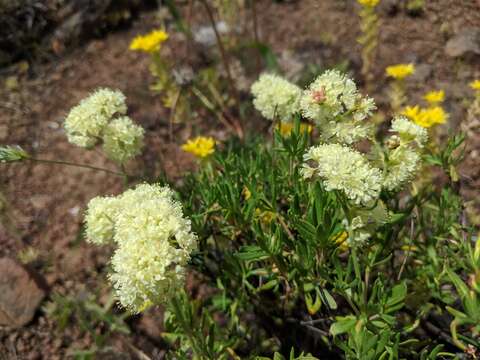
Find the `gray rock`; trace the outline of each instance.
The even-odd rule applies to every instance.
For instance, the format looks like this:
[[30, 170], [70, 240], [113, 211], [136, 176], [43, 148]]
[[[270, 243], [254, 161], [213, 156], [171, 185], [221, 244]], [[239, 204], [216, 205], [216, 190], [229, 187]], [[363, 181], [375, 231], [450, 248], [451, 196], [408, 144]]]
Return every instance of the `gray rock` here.
[[[202, 26], [194, 31], [194, 41], [206, 47], [211, 47], [215, 45], [217, 40], [216, 39], [215, 32], [212, 26]], [[219, 35], [223, 35], [229, 33], [230, 30], [228, 26], [224, 21], [216, 22], [216, 27]]]
[[448, 56], [453, 57], [460, 57], [466, 55], [480, 55], [480, 28], [476, 27], [470, 27], [466, 28], [451, 38], [446, 44], [445, 48], [445, 52]]
[[415, 66], [415, 72], [412, 76], [412, 80], [416, 82], [422, 83], [430, 77], [432, 73], [432, 66], [428, 64], [420, 64]]
[[15, 261], [9, 258], [0, 258], [0, 326], [6, 326], [14, 328], [22, 327], [30, 322], [33, 318], [34, 314], [44, 297], [45, 293], [24, 267]]

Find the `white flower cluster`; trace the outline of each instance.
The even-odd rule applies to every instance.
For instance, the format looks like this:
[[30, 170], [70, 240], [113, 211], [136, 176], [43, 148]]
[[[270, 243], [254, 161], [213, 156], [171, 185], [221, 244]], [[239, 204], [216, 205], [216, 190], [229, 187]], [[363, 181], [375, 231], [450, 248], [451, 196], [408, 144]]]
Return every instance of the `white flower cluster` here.
[[420, 163], [420, 156], [417, 149], [412, 146], [415, 142], [420, 149], [424, 146], [428, 139], [428, 133], [424, 128], [415, 124], [403, 116], [395, 118], [392, 122], [390, 131], [399, 134], [391, 136], [390, 140], [393, 143], [398, 142], [397, 146], [391, 146], [394, 148], [389, 151], [387, 160], [385, 166], [383, 185], [386, 190], [393, 191], [400, 190], [403, 186], [414, 178], [415, 174], [419, 167]]
[[103, 244], [113, 240], [117, 246], [111, 261], [113, 270], [110, 279], [121, 304], [133, 312], [139, 312], [152, 304], [166, 302], [174, 293], [182, 287], [184, 282], [185, 266], [189, 260], [191, 252], [197, 248], [197, 236], [191, 232], [190, 220], [184, 218], [181, 205], [173, 199], [173, 193], [170, 188], [157, 185], [143, 184], [116, 197], [91, 199], [86, 216], [87, 240], [97, 244]]
[[318, 125], [324, 141], [341, 143], [350, 145], [362, 139], [370, 136], [371, 128], [365, 121], [376, 108], [374, 101], [368, 97], [364, 97], [359, 93], [353, 80], [335, 70], [329, 70], [319, 76], [304, 92], [295, 85], [275, 75], [262, 75], [253, 85], [251, 90], [254, 97], [253, 104], [265, 118], [273, 120], [276, 115], [281, 121], [290, 122], [295, 113], [300, 113], [306, 118], [314, 122]]
[[400, 138], [401, 142], [407, 144], [411, 142], [416, 142], [419, 147], [423, 147], [428, 139], [428, 133], [426, 129], [414, 123], [403, 116], [399, 116], [393, 119], [390, 131], [398, 133]]
[[306, 118], [313, 120], [318, 123], [322, 123], [338, 115], [348, 112], [352, 112], [355, 108], [358, 93], [355, 83], [344, 75], [337, 71], [333, 70], [328, 70], [317, 78], [314, 82], [310, 84], [308, 88], [303, 94], [301, 101], [302, 112]]
[[104, 131], [103, 142], [103, 148], [107, 156], [111, 159], [119, 163], [123, 163], [132, 158], [140, 154], [143, 144], [144, 129], [142, 127], [135, 125], [131, 119], [127, 116], [124, 116], [113, 120], [107, 125]]
[[412, 180], [418, 168], [420, 161], [420, 155], [414, 150], [406, 146], [399, 146], [399, 147], [390, 152], [386, 166], [386, 169], [384, 173], [383, 187], [390, 191], [398, 190], [409, 181]]
[[253, 103], [256, 109], [266, 118], [270, 120], [277, 118], [284, 122], [292, 122], [294, 114], [299, 112], [300, 108], [299, 104], [302, 91], [299, 87], [280, 77], [272, 74], [262, 74], [256, 82], [252, 85], [251, 90], [254, 97]]
[[[339, 190], [344, 192], [347, 197], [357, 205], [366, 205], [377, 199], [381, 190], [382, 174], [380, 170], [371, 166], [363, 155], [357, 151], [339, 144], [325, 144], [314, 147], [311, 147], [304, 156], [305, 163], [302, 171], [305, 178], [311, 177], [315, 175], [323, 179], [327, 191], [334, 190]], [[308, 165], [313, 161], [313, 166]]]
[[108, 157], [115, 161], [122, 163], [139, 154], [143, 146], [144, 129], [139, 126], [134, 124], [130, 118], [126, 116], [115, 118], [117, 116], [125, 115], [127, 111], [127, 107], [125, 101], [125, 96], [119, 91], [104, 88], [97, 90], [87, 98], [82, 100], [79, 105], [72, 108], [65, 120], [64, 125], [69, 142], [81, 147], [90, 148], [96, 145], [99, 141], [103, 141], [105, 150]]

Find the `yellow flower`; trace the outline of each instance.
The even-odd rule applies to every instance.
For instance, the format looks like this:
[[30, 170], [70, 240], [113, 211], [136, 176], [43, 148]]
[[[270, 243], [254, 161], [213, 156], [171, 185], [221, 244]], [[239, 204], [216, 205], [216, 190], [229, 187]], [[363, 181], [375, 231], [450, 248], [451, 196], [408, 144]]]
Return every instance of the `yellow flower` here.
[[[281, 122], [280, 123], [277, 128], [282, 136], [285, 137], [290, 135], [294, 127], [294, 123]], [[304, 133], [305, 132], [309, 134], [312, 130], [313, 129], [311, 125], [306, 123], [301, 123], [300, 126], [300, 133]]]
[[165, 31], [161, 30], [155, 30], [147, 34], [142, 36], [142, 35], [135, 37], [132, 41], [130, 45], [130, 50], [135, 50], [142, 51], [150, 53], [160, 50], [161, 44], [168, 39], [168, 35]]
[[242, 194], [245, 200], [249, 200], [250, 199], [252, 194], [251, 193], [251, 192], [246, 185], [245, 187], [244, 185], [242, 192]]
[[183, 144], [181, 148], [186, 152], [192, 153], [194, 155], [200, 158], [204, 158], [214, 153], [215, 149], [215, 140], [211, 137], [207, 137], [199, 136], [193, 139], [189, 139], [185, 144]]
[[478, 80], [471, 81], [469, 85], [473, 90], [480, 91], [480, 79], [476, 79]]
[[379, 0], [357, 0], [358, 3], [363, 6], [370, 7], [375, 7], [381, 1]]
[[347, 243], [348, 236], [348, 232], [346, 231], [342, 231], [342, 232], [335, 236], [334, 236], [332, 240], [336, 243], [340, 250], [343, 252], [347, 251], [349, 248], [348, 241]]
[[275, 219], [276, 215], [274, 212], [270, 211], [263, 211], [258, 208], [256, 208], [255, 211], [255, 215], [258, 219], [259, 217], [260, 222], [265, 225], [268, 225]]
[[423, 98], [430, 104], [433, 105], [444, 102], [445, 96], [445, 92], [442, 90], [438, 90], [440, 91], [431, 91], [425, 94]]
[[418, 247], [414, 245], [402, 245], [401, 248], [404, 251], [418, 251]]
[[431, 107], [427, 108], [421, 108], [418, 106], [406, 106], [403, 111], [402, 114], [406, 116], [416, 124], [426, 128], [432, 127], [433, 125], [446, 123], [448, 116], [442, 107], [438, 106]]
[[411, 64], [400, 64], [386, 67], [386, 72], [387, 76], [392, 77], [392, 78], [401, 80], [408, 76], [412, 75], [415, 71], [415, 69], [414, 64], [410, 63]]
[[442, 124], [446, 122], [448, 116], [442, 107], [438, 106], [434, 106], [436, 107], [426, 108], [424, 117], [425, 116], [427, 120], [427, 123], [432, 124], [429, 126], [425, 126], [427, 127], [434, 126], [432, 125], [438, 124]]

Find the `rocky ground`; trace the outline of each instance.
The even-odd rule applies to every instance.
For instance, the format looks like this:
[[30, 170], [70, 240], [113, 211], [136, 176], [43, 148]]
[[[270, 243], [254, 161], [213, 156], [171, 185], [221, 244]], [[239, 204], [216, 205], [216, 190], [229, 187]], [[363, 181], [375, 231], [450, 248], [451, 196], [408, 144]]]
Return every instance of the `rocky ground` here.
[[[89, 199], [98, 195], [119, 193], [122, 188], [122, 179], [84, 169], [32, 163], [0, 166], [0, 359], [62, 359], [70, 357], [74, 349], [90, 349], [97, 338], [71, 318], [63, 330], [47, 309], [57, 293], [74, 299], [85, 299], [93, 293], [100, 304], [108, 303], [109, 289], [104, 279], [110, 250], [87, 245], [81, 237], [82, 214]], [[130, 40], [137, 34], [148, 31], [163, 24], [163, 12], [142, 12], [130, 27], [109, 34], [103, 38], [91, 40], [44, 63], [32, 63], [27, 69], [24, 62], [2, 70], [0, 98], [0, 144], [17, 144], [45, 159], [66, 159], [77, 162], [113, 168], [101, 153], [77, 148], [67, 142], [61, 125], [69, 109], [96, 87], [106, 86], [120, 89], [126, 94], [130, 116], [147, 129], [146, 150], [139, 162], [129, 165], [129, 171], [136, 174], [143, 168], [149, 169], [149, 178], [159, 176], [163, 166], [171, 181], [180, 181], [182, 174], [193, 168], [192, 159], [180, 150], [179, 145], [198, 127], [220, 139], [226, 138], [225, 132], [204, 113], [175, 126], [172, 142], [168, 136], [168, 112], [149, 90], [150, 75], [147, 56], [127, 50]], [[426, 2], [424, 11], [418, 14], [409, 13], [401, 7], [402, 1], [384, 0], [379, 9], [382, 21], [379, 47], [374, 70], [376, 82], [371, 94], [382, 109], [387, 109], [385, 67], [399, 62], [415, 62], [417, 73], [408, 83], [409, 96], [415, 103], [429, 89], [444, 89], [446, 94], [445, 106], [450, 115], [449, 123], [439, 130], [441, 135], [466, 124], [466, 107], [473, 94], [467, 84], [480, 74], [480, 2], [475, 0]], [[291, 78], [299, 80], [311, 64], [321, 68], [348, 61], [348, 67], [359, 80], [360, 65], [359, 46], [356, 41], [359, 32], [355, 1], [325, 0], [309, 0], [278, 2], [263, 0], [257, 6], [260, 39], [271, 46], [283, 71]], [[101, 355], [106, 358], [162, 358], [164, 346], [161, 337], [162, 314], [158, 308], [144, 315], [127, 319], [131, 334], [113, 335], [106, 343], [112, 348]], [[466, 159], [461, 169], [462, 191], [468, 200], [477, 201], [480, 166], [478, 120], [471, 119]], [[189, 51], [184, 36], [173, 32], [166, 48], [166, 56], [183, 59]], [[208, 24], [200, 8], [191, 17], [197, 31]], [[251, 29], [249, 14], [242, 14], [244, 29]], [[196, 45], [204, 52], [214, 51], [207, 42]], [[248, 74], [247, 78], [237, 79], [247, 83], [254, 79]], [[99, 334], [106, 330], [100, 326], [92, 332]]]

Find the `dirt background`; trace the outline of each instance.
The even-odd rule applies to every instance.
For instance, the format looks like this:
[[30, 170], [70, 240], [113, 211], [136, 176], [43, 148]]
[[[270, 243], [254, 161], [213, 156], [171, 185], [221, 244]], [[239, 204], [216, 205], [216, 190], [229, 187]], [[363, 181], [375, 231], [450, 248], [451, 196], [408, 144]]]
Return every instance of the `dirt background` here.
[[[39, 157], [50, 159], [62, 159], [114, 169], [100, 151], [88, 151], [68, 144], [62, 128], [62, 122], [71, 107], [98, 86], [117, 88], [126, 93], [130, 116], [147, 129], [145, 152], [137, 162], [128, 166], [133, 173], [146, 166], [152, 178], [158, 175], [163, 165], [171, 180], [178, 179], [194, 165], [191, 157], [181, 151], [179, 146], [199, 125], [206, 132], [223, 139], [226, 135], [209, 116], [200, 116], [175, 126], [173, 142], [168, 139], [168, 112], [148, 88], [151, 78], [148, 67], [149, 57], [128, 50], [129, 43], [135, 35], [147, 32], [163, 23], [163, 11], [141, 12], [131, 24], [102, 38], [93, 39], [40, 63], [31, 63], [27, 71], [21, 63], [1, 70], [0, 87], [0, 144], [19, 144]], [[121, 179], [85, 169], [32, 163], [0, 165], [0, 194], [3, 198], [0, 233], [0, 257], [18, 258], [20, 254], [31, 254], [30, 268], [45, 279], [49, 294], [57, 293], [77, 297], [88, 292], [97, 292], [100, 302], [105, 302], [109, 290], [104, 278], [110, 250], [87, 245], [81, 237], [82, 214], [89, 199], [99, 195], [119, 193], [123, 187]], [[445, 109], [450, 113], [450, 122], [438, 131], [444, 134], [465, 124], [467, 102], [473, 95], [467, 84], [480, 74], [480, 53], [451, 58], [445, 51], [446, 42], [468, 27], [480, 28], [480, 2], [472, 0], [447, 0], [427, 1], [423, 13], [409, 15], [400, 1], [384, 0], [379, 9], [381, 20], [380, 43], [374, 70], [377, 81], [371, 94], [382, 109], [386, 109], [386, 81], [383, 74], [386, 66], [403, 62], [415, 62], [418, 72], [408, 83], [409, 95], [414, 103], [427, 91], [433, 89], [444, 89], [446, 93]], [[348, 59], [350, 71], [360, 80], [360, 48], [356, 41], [359, 27], [355, 1], [309, 0], [279, 2], [259, 1], [257, 6], [260, 39], [271, 46], [286, 74], [294, 78], [310, 63], [324, 68]], [[67, 359], [72, 349], [87, 349], [92, 346], [93, 338], [73, 324], [62, 331], [41, 307], [30, 324], [19, 329], [0, 328], [0, 359]], [[114, 336], [110, 341], [113, 349], [102, 358], [140, 358], [142, 353], [154, 359], [162, 357], [164, 347], [161, 338], [161, 311], [154, 309], [145, 314], [128, 320], [133, 334], [126, 336]], [[462, 190], [467, 199], [475, 201], [478, 197], [479, 173], [479, 134], [475, 130], [467, 142], [467, 158], [461, 169]], [[181, 34], [172, 32], [171, 39], [166, 46], [166, 56], [181, 57], [186, 51], [186, 40]], [[208, 26], [206, 15], [199, 7], [192, 18], [194, 26]]]

